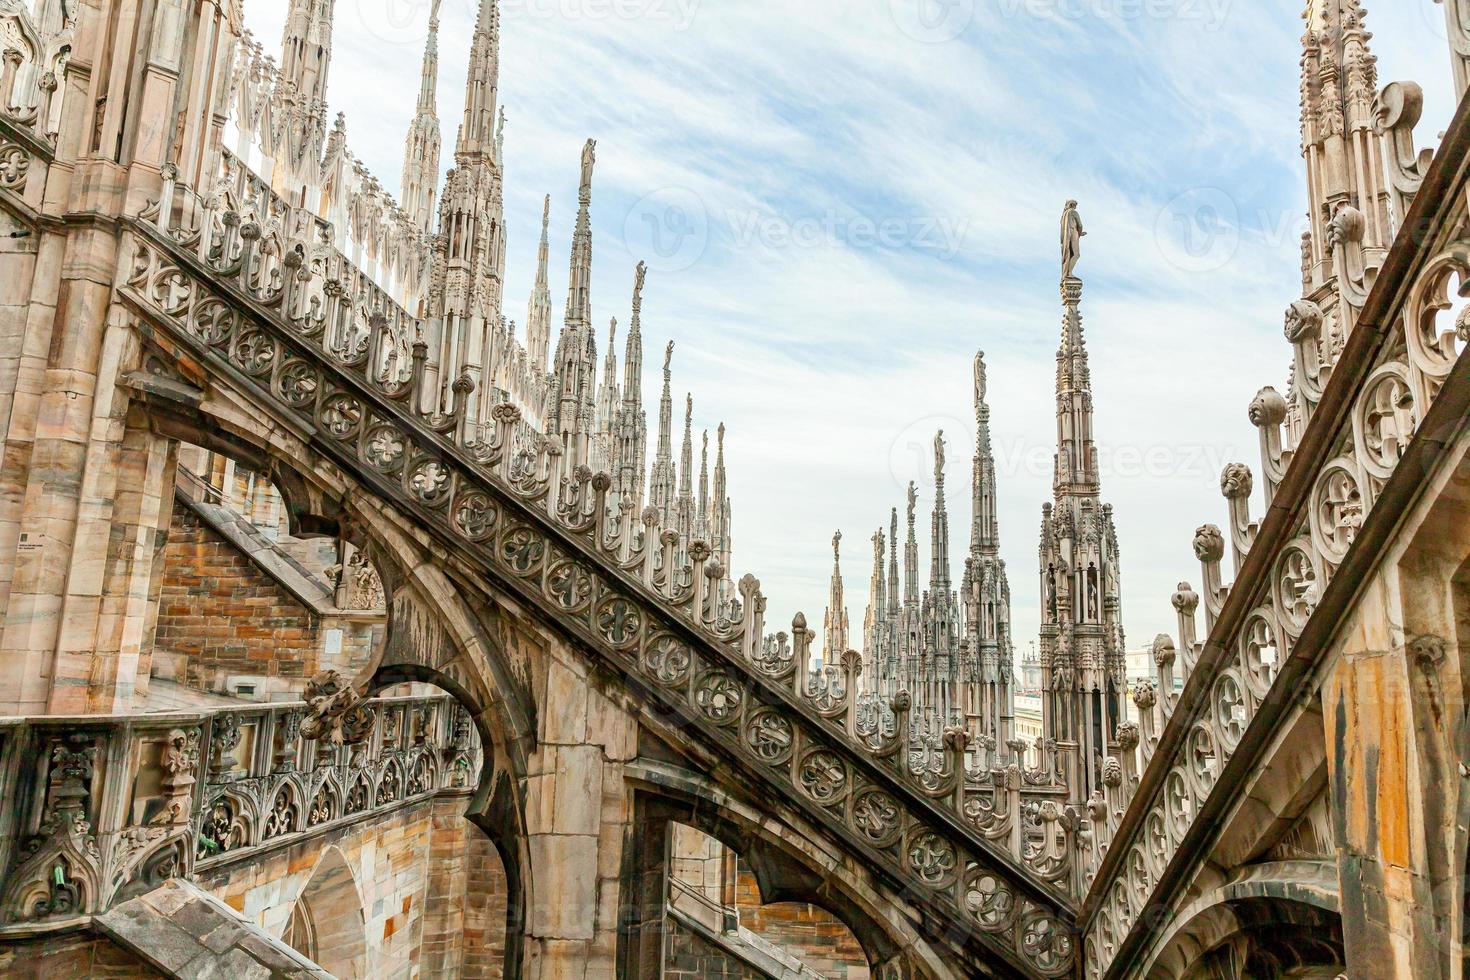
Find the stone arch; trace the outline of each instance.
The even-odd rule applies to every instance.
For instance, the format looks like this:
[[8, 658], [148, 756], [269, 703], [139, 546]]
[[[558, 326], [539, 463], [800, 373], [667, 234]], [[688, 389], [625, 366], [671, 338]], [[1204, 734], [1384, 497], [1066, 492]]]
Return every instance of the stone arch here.
[[[534, 747], [535, 715], [524, 665], [517, 671], [486, 623], [498, 614], [484, 600], [467, 597], [488, 595], [491, 590], [470, 580], [471, 570], [446, 571], [457, 559], [426, 540], [413, 521], [371, 492], [364, 492], [353, 478], [307, 443], [294, 427], [276, 423], [253, 404], [202, 376], [184, 381], [198, 387], [197, 397], [181, 402], [151, 390], [143, 396], [151, 426], [159, 434], [223, 454], [267, 476], [284, 501], [290, 534], [296, 537], [331, 536], [343, 538], [368, 556], [380, 576], [388, 604], [387, 640], [353, 681], [368, 695], [402, 682], [428, 683], [447, 691], [465, 709], [480, 735], [485, 757], [480, 785], [465, 815], [492, 840], [504, 867], [508, 893], [504, 977], [519, 977], [530, 876], [525, 866], [523, 780], [528, 755]], [[359, 785], [344, 788], [341, 806], [350, 813]], [[371, 780], [366, 791], [377, 793]]]
[[365, 913], [358, 884], [350, 864], [336, 846], [328, 846], [321, 854], [309, 878], [296, 897], [287, 929], [286, 941], [340, 980], [369, 977]]
[[683, 823], [674, 823], [671, 836], [665, 966], [669, 972], [701, 974], [727, 968], [726, 964], [778, 965], [777, 969], [800, 965], [805, 976], [818, 975], [829, 980], [865, 980], [870, 975], [868, 957], [849, 928], [822, 907], [799, 901], [763, 902], [758, 880], [746, 859], [700, 831]]
[[859, 871], [831, 862], [830, 855], [797, 832], [786, 832], [776, 821], [739, 801], [699, 774], [663, 763], [640, 762], [629, 765], [625, 773], [633, 788], [635, 838], [626, 849], [618, 955], [620, 976], [643, 976], [660, 957], [669, 824], [685, 824], [713, 838], [744, 859], [754, 876], [762, 905], [794, 901], [815, 906], [831, 914], [856, 937], [874, 977], [898, 979], [947, 976], [953, 973], [911, 923], [891, 915], [891, 905]]
[[526, 866], [523, 802], [516, 773], [520, 771], [495, 736], [488, 709], [480, 705], [464, 678], [445, 673], [423, 664], [405, 661], [382, 664], [381, 660], [374, 666], [368, 685], [368, 694], [396, 685], [408, 683], [434, 685], [454, 697], [476, 729], [484, 755], [479, 784], [463, 815], [493, 845], [504, 880], [505, 892], [503, 977], [509, 980], [519, 977], [524, 941], [524, 926], [531, 877]]
[[389, 599], [389, 643], [356, 680], [359, 687], [378, 689], [401, 680], [424, 679], [447, 690], [469, 710], [486, 743], [504, 749], [524, 773], [524, 760], [534, 740], [534, 710], [524, 669], [515, 669], [484, 623], [495, 612], [467, 599], [465, 595], [489, 592], [487, 588], [463, 585], [444, 570], [455, 558], [426, 544], [413, 522], [371, 492], [366, 492], [330, 460], [322, 457], [290, 427], [277, 424], [229, 390], [213, 388], [202, 376], [196, 382], [205, 389], [184, 404], [151, 391], [140, 397], [156, 433], [224, 455], [266, 476], [283, 498], [291, 534], [296, 537], [331, 536], [343, 538], [370, 557]]
[[1153, 978], [1271, 977], [1334, 978], [1346, 969], [1335, 864], [1326, 860], [1272, 862], [1249, 867], [1231, 881], [1206, 893], [1178, 912], [1160, 930], [1151, 955], [1136, 974]]

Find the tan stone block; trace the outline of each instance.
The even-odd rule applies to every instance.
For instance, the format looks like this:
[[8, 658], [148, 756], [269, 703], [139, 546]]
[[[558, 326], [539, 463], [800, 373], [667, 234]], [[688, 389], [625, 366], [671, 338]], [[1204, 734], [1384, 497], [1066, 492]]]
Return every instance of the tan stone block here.
[[597, 837], [539, 834], [528, 837], [528, 851], [533, 878], [532, 901], [528, 916], [528, 930], [531, 936], [546, 939], [589, 939], [594, 935], [596, 921]]
[[602, 758], [600, 749], [595, 746], [565, 746], [559, 751], [561, 763], [555, 776], [556, 784], [553, 829], [555, 833], [594, 836], [598, 835], [602, 814]]
[[587, 687], [584, 678], [578, 676], [556, 659], [548, 659], [547, 691], [542, 711], [542, 738], [545, 742], [576, 745], [587, 741]]

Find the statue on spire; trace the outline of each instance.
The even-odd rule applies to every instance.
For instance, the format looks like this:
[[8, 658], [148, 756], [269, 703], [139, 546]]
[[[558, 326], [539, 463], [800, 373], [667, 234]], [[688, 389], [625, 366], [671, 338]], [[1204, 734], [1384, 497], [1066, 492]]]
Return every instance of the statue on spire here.
[[1068, 200], [1062, 213], [1060, 238], [1062, 261], [1062, 280], [1075, 278], [1074, 270], [1080, 255], [1080, 238], [1086, 234], [1081, 221], [1076, 200]]
[[840, 562], [840, 543], [843, 535], [839, 529], [833, 536], [832, 543], [835, 563]]
[[987, 391], [987, 377], [983, 351], [978, 351], [974, 359], [974, 400], [977, 413], [981, 410], [985, 402]]
[[588, 139], [584, 146], [581, 159], [581, 168], [580, 187], [584, 194], [590, 193], [593, 167], [595, 162], [595, 150], [596, 140]]
[[943, 430], [939, 430], [936, 434], [934, 442], [936, 484], [942, 484], [945, 464], [945, 452], [943, 434]]
[[670, 340], [667, 345], [666, 350], [663, 370], [666, 375], [670, 372], [672, 355], [674, 350], [674, 341]]

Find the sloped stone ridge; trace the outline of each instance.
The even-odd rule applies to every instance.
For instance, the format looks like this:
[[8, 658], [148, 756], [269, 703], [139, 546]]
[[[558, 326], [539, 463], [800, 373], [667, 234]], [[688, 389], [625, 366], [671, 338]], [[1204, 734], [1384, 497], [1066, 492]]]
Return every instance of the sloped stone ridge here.
[[231, 908], [191, 883], [174, 878], [146, 894], [116, 906], [93, 921], [98, 930], [172, 977], [185, 978], [228, 977], [232, 980], [333, 980], [331, 975], [294, 950], [236, 914]]

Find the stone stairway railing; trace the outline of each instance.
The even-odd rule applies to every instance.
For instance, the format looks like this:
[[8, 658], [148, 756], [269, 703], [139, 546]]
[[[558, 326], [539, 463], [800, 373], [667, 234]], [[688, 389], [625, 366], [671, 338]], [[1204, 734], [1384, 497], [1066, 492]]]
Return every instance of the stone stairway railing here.
[[260, 851], [334, 831], [439, 794], [472, 794], [482, 762], [479, 739], [466, 712], [448, 696], [382, 698], [367, 705], [376, 718], [371, 739], [354, 746], [335, 746], [302, 737], [309, 706], [300, 702], [126, 715], [0, 718], [0, 870], [0, 938], [78, 925], [173, 878], [252, 859]]
[[[1294, 351], [1295, 395], [1305, 426], [1294, 447], [1283, 450], [1287, 401], [1271, 387], [1263, 388], [1249, 406], [1249, 419], [1259, 430], [1266, 514], [1260, 521], [1250, 516], [1253, 471], [1239, 462], [1225, 467], [1220, 486], [1229, 508], [1228, 532], [1206, 524], [1193, 537], [1203, 588], [1181, 583], [1171, 599], [1178, 616], [1178, 637], [1161, 634], [1152, 643], [1158, 678], [1134, 686], [1141, 725], [1120, 728], [1121, 755], [1105, 761], [1103, 792], [1087, 804], [1097, 834], [1084, 856], [1087, 889], [1081, 913], [1086, 977], [1127, 976], [1142, 945], [1162, 924], [1144, 909], [1167, 909], [1212, 833], [1299, 699], [1313, 696], [1312, 669], [1327, 652], [1331, 632], [1426, 472], [1435, 449], [1462, 420], [1467, 408], [1439, 397], [1456, 370], [1464, 377], [1470, 319], [1448, 317], [1453, 289], [1470, 281], [1470, 98], [1463, 101], [1432, 163], [1414, 151], [1411, 129], [1418, 118], [1418, 86], [1394, 82], [1378, 97], [1376, 122], [1392, 148], [1387, 164], [1399, 234], [1379, 264], [1361, 253], [1362, 217], [1349, 203], [1338, 208], [1331, 252], [1341, 303], [1332, 342], [1320, 306], [1305, 298], [1290, 305], [1284, 326]], [[1234, 583], [1225, 587], [1221, 568], [1228, 545], [1233, 555]], [[1200, 639], [1195, 616], [1203, 604], [1204, 638]], [[1176, 694], [1176, 669], [1184, 684]]]
[[[426, 350], [412, 319], [329, 245], [287, 238], [285, 212], [260, 214], [261, 196], [202, 198], [165, 173], [160, 198], [132, 222], [121, 297], [153, 331], [207, 367], [213, 379], [308, 431], [315, 450], [536, 608], [550, 624], [598, 655], [712, 746], [797, 806], [913, 900], [935, 912], [949, 940], [987, 950], [1014, 970], [1032, 975], [1065, 976], [1074, 962], [1069, 895], [1078, 890], [1076, 854], [1090, 831], [1054, 788], [1066, 764], [1050, 751], [1039, 771], [995, 765], [993, 745], [970, 747], [964, 730], [950, 730], [939, 746], [910, 744], [907, 695], [894, 698], [890, 716], [875, 726], [860, 724], [857, 702], [859, 655], [850, 652], [812, 683], [805, 668], [814, 634], [798, 614], [789, 638], [763, 643], [765, 599], [753, 575], [739, 580], [739, 602], [722, 609], [714, 586], [725, 573], [704, 541], [683, 542], [625, 501], [611, 503], [609, 475], [566, 466], [556, 443], [531, 437], [516, 407], [497, 405], [488, 434], [465, 432], [461, 416], [472, 386], [461, 378], [451, 412], [424, 410]], [[389, 356], [407, 346], [410, 358]]]

